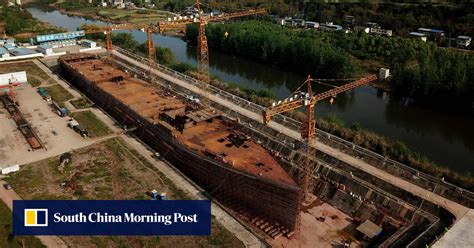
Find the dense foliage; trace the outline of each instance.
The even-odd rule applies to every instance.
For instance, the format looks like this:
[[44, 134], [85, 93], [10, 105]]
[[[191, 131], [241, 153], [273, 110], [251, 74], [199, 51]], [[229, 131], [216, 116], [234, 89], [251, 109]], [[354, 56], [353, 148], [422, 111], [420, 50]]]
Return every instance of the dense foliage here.
[[42, 34], [62, 32], [63, 30], [51, 25], [45, 23], [41, 23], [30, 14], [26, 9], [15, 6], [9, 6], [8, 8], [6, 2], [0, 2], [0, 22], [6, 22], [6, 26], [5, 31], [8, 36], [12, 36], [16, 37], [18, 41], [23, 42], [28, 42], [30, 37], [36, 34]]
[[331, 21], [339, 23], [344, 23], [344, 15], [351, 15], [355, 17], [356, 25], [363, 25], [369, 21], [376, 22], [386, 29], [391, 29], [397, 34], [406, 34], [421, 27], [442, 29], [446, 31], [454, 37], [460, 34], [474, 34], [474, 27], [472, 24], [474, 21], [474, 6], [466, 0], [464, 4], [454, 4], [418, 3], [410, 4], [388, 3], [334, 3], [328, 4], [313, 0], [304, 5], [304, 11], [307, 19], [319, 21]]
[[0, 20], [7, 23], [5, 32], [9, 35], [20, 33], [32, 28], [37, 26], [37, 20], [35, 20], [29, 12], [25, 10], [15, 6], [7, 7], [4, 6], [3, 8], [0, 8]]
[[[326, 1], [316, 0], [308, 0], [304, 1], [298, 0], [243, 0], [239, 1], [231, 0], [225, 0], [223, 1], [204, 1], [209, 8], [214, 8], [232, 11], [239, 9], [250, 7], [263, 7], [268, 9], [270, 13], [277, 14], [281, 16], [300, 16], [306, 19], [321, 22], [326, 22], [330, 21], [340, 24], [344, 24], [344, 15], [351, 15], [355, 17], [355, 25], [365, 25], [366, 22], [371, 21], [379, 23], [384, 28], [394, 30], [395, 33], [403, 35], [420, 27], [435, 28], [442, 29], [449, 32], [453, 38], [460, 34], [474, 34], [474, 6], [471, 1], [466, 0], [462, 1], [447, 1], [409, 1], [390, 1], [379, 3], [382, 1], [342, 1], [330, 3]], [[164, 7], [172, 11], [180, 11], [184, 6], [188, 6], [192, 4], [193, 0], [169, 0], [161, 2]]]
[[[354, 76], [357, 70], [357, 66], [348, 53], [321, 39], [314, 39], [310, 37], [302, 36], [290, 29], [283, 29], [279, 26], [268, 23], [256, 21], [246, 21], [248, 22], [231, 23], [223, 25], [208, 25], [207, 32], [208, 41], [210, 47], [270, 64], [278, 66], [282, 68], [295, 71], [306, 74], [310, 74], [317, 73], [318, 77], [335, 78], [346, 78]], [[196, 42], [197, 30], [197, 26], [192, 25], [187, 28], [186, 35], [186, 39]]]
[[451, 49], [438, 48], [433, 42], [426, 43], [416, 40], [397, 37], [369, 36], [364, 33], [344, 34], [337, 33], [305, 32], [317, 39], [321, 39], [332, 43], [348, 52], [359, 59], [380, 61], [390, 67], [393, 74], [391, 88], [396, 95], [410, 98], [420, 103], [425, 103], [449, 107], [454, 107], [463, 112], [471, 110], [474, 102], [474, 56], [467, 53]]
[[443, 106], [454, 107], [459, 111], [473, 110], [474, 104], [474, 57], [471, 55], [467, 55], [455, 52], [438, 49], [436, 50], [431, 50], [426, 53], [420, 54], [414, 59], [417, 63], [413, 66], [408, 63], [394, 63], [393, 68], [394, 74], [392, 86], [397, 94], [407, 96], [420, 102], [434, 103], [438, 106]]
[[[357, 68], [354, 57], [362, 64], [366, 61], [377, 61], [391, 69], [393, 77], [391, 87], [395, 95], [412, 98], [415, 102], [433, 105], [442, 105], [446, 107], [455, 107], [457, 111], [467, 112], [471, 111], [474, 100], [474, 56], [451, 49], [438, 48], [435, 43], [397, 37], [389, 37], [368, 35], [363, 32], [357, 32], [348, 34], [341, 32], [323, 32], [311, 30], [296, 30], [279, 26], [268, 22], [246, 21], [238, 23], [218, 24], [208, 25], [207, 30], [208, 41], [211, 48], [246, 57], [290, 70], [307, 74], [316, 74], [320, 77], [337, 78], [353, 76]], [[195, 42], [197, 33], [197, 26], [189, 26], [186, 38]], [[441, 99], [448, 101], [448, 103], [439, 101]]]

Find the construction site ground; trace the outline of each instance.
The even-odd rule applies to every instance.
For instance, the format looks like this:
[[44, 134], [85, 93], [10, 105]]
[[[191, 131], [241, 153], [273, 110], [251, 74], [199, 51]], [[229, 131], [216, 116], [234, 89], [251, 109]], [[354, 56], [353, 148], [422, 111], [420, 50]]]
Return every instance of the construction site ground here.
[[[157, 169], [136, 151], [127, 146], [121, 138], [114, 138], [72, 152], [72, 162], [66, 165], [63, 173], [58, 168], [60, 163], [58, 156], [23, 166], [20, 171], [5, 179], [9, 182], [20, 196], [25, 199], [151, 199], [149, 191], [155, 189], [159, 192], [165, 192], [170, 199], [189, 199], [187, 193], [177, 187], [161, 172]], [[61, 237], [70, 247], [80, 247], [115, 247], [119, 246], [142, 247], [151, 247], [158, 246], [169, 247], [177, 244], [181, 247], [194, 247], [198, 246], [205, 247], [217, 245], [227, 247], [243, 247], [242, 243], [228, 231], [220, 225], [213, 219], [212, 235], [208, 237], [191, 236], [161, 237], [85, 237], [69, 236]]]
[[308, 207], [303, 208], [301, 219], [301, 233], [293, 238], [289, 239], [283, 236], [276, 239], [272, 242], [272, 246], [277, 247], [293, 248], [300, 247], [343, 247], [344, 243], [346, 242], [350, 243], [350, 247], [363, 247], [364, 242], [358, 241], [354, 236], [356, 226], [353, 222], [351, 217], [334, 207], [328, 204], [315, 199]]
[[[20, 86], [17, 91], [20, 108], [40, 137], [46, 144], [47, 150], [38, 150], [34, 152], [28, 152], [29, 147], [25, 140], [17, 130], [14, 122], [10, 119], [6, 110], [0, 108], [0, 127], [2, 131], [0, 138], [0, 165], [19, 164], [23, 171], [24, 165], [58, 156], [65, 152], [76, 150], [120, 136], [125, 143], [139, 153], [146, 161], [165, 174], [171, 181], [166, 185], [177, 193], [178, 188], [187, 193], [177, 198], [208, 199], [198, 187], [167, 162], [153, 158], [154, 152], [134, 137], [124, 133], [110, 117], [99, 109], [95, 108], [77, 109], [68, 100], [63, 104], [73, 112], [90, 111], [112, 131], [112, 133], [101, 137], [84, 139], [67, 127], [67, 119], [60, 117], [53, 113], [48, 105], [30, 85]], [[213, 235], [200, 243], [185, 244], [190, 247], [198, 246], [203, 242], [211, 246], [224, 246], [221, 240], [232, 239], [231, 247], [241, 247], [243, 243], [247, 247], [261, 247], [261, 242], [257, 237], [244, 227], [217, 204], [213, 202], [211, 208], [213, 219], [219, 222], [213, 221], [213, 230]], [[73, 96], [73, 100], [82, 98], [83, 96], [49, 69], [44, 61], [33, 60], [34, 65], [45, 73], [50, 78], [43, 80], [41, 86], [59, 84]], [[49, 247], [67, 247], [63, 240], [54, 236], [38, 236], [42, 243]], [[13, 199], [22, 199], [15, 193], [16, 187], [12, 190], [6, 190], [0, 187], [0, 198], [11, 208]], [[92, 239], [99, 243], [89, 243], [89, 247], [106, 246], [97, 239]], [[140, 239], [132, 239], [131, 247], [140, 246]], [[36, 119], [43, 118], [48, 114], [46, 119], [36, 121]], [[52, 134], [53, 129], [57, 131], [57, 135]], [[169, 243], [171, 247], [179, 244]], [[31, 109], [40, 109], [31, 113]], [[60, 126], [64, 129], [54, 129]], [[55, 62], [51, 58], [48, 62]]]
[[28, 84], [15, 87], [15, 94], [20, 105], [19, 107], [26, 120], [27, 120], [45, 145], [46, 149], [42, 149], [33, 151], [22, 134], [20, 132], [8, 112], [0, 105], [0, 130], [2, 130], [0, 137], [0, 165], [25, 164], [56, 155], [75, 149], [92, 144], [94, 140], [82, 138], [80, 135], [67, 126], [67, 118], [62, 118], [55, 113], [46, 101], [42, 99], [35, 89]]

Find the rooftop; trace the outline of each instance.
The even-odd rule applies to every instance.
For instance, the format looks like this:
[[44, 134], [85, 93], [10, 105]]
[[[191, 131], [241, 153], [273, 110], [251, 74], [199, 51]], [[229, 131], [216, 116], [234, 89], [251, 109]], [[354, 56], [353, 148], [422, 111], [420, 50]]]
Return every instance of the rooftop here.
[[51, 46], [47, 45], [39, 45], [38, 48], [44, 49], [48, 49], [53, 48]]
[[426, 34], [417, 32], [410, 32], [409, 35], [413, 36], [426, 37]]
[[423, 32], [438, 33], [442, 33], [445, 31], [436, 29], [422, 28], [418, 28], [418, 31]]
[[60, 33], [43, 35], [36, 36], [36, 41], [39, 42], [44, 42], [58, 40], [72, 39], [74, 38], [81, 37], [85, 36], [85, 32], [82, 30], [80, 31], [68, 32], [64, 33]]
[[21, 56], [26, 55], [35, 54], [38, 53], [30, 49], [26, 48], [16, 48], [9, 51], [15, 56]]
[[9, 53], [8, 50], [2, 47], [0, 47], [0, 55], [2, 55], [8, 53]]
[[4, 47], [5, 48], [9, 50], [15, 48], [14, 44], [5, 44]]
[[382, 232], [382, 228], [369, 220], [366, 220], [366, 221], [359, 225], [356, 229], [360, 232], [362, 233], [370, 239], [374, 238]]

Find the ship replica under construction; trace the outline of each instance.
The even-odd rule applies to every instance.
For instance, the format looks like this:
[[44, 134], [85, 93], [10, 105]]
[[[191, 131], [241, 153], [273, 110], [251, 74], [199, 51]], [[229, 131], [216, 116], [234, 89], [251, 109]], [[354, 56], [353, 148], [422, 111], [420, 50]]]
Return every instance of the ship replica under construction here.
[[69, 77], [72, 84], [80, 90], [123, 125], [136, 128], [139, 138], [157, 151], [183, 173], [204, 189], [219, 202], [241, 216], [254, 216], [253, 219], [263, 218], [275, 227], [275, 234], [290, 234], [295, 230], [298, 215], [301, 190], [292, 178], [280, 165], [276, 158], [268, 151], [235, 128], [238, 123], [214, 111], [189, 102], [135, 77], [99, 58], [95, 55], [79, 53], [60, 56], [59, 61], [63, 73]]

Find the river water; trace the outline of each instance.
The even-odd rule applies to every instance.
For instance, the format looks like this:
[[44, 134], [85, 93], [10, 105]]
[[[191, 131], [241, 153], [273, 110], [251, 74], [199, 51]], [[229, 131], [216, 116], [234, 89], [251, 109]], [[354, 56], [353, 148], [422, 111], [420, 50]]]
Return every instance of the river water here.
[[[370, 86], [364, 86], [343, 94], [339, 95], [332, 106], [326, 101], [319, 102], [315, 114], [320, 117], [332, 113], [349, 125], [357, 121], [364, 128], [393, 139], [402, 141], [415, 151], [426, 156], [430, 159], [455, 170], [474, 172], [474, 119], [467, 117], [436, 112], [432, 110], [416, 106], [406, 105], [391, 99], [384, 93]], [[210, 50], [210, 72], [225, 81], [252, 88], [256, 90], [269, 89], [279, 98], [283, 98], [287, 96], [304, 81], [305, 76], [276, 69], [272, 67], [241, 58]], [[37, 19], [71, 30], [75, 30], [82, 24], [89, 24], [106, 25], [102, 22], [87, 20], [80, 17], [68, 16], [54, 10], [50, 11], [35, 7], [26, 8]], [[169, 48], [173, 52], [177, 61], [184, 62], [197, 65], [196, 48], [175, 37], [165, 36], [156, 34], [154, 40], [157, 46]], [[134, 38], [139, 42], [145, 42], [146, 34], [139, 31], [131, 31]]]

